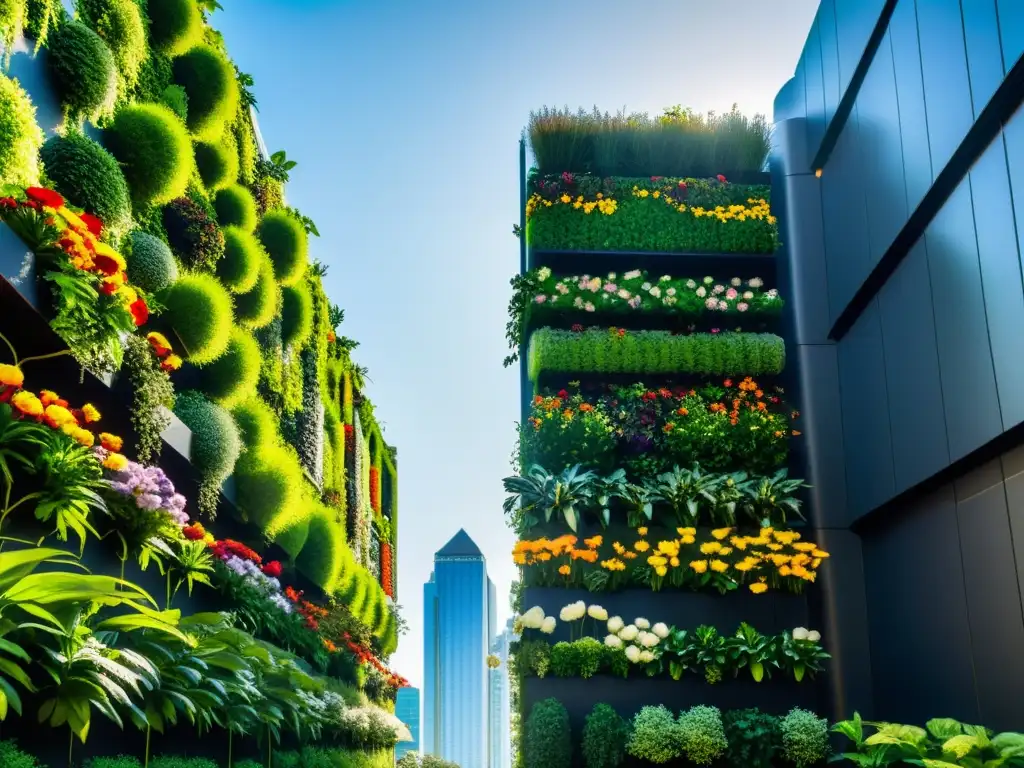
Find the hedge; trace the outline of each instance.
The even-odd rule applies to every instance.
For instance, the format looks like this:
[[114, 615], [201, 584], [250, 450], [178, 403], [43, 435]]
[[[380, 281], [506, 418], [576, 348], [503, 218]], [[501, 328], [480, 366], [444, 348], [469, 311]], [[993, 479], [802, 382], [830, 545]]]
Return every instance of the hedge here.
[[77, 0], [77, 9], [82, 19], [93, 28], [108, 46], [115, 60], [120, 94], [124, 94], [136, 85], [141, 67], [148, 55], [146, 40], [146, 28], [138, 4], [133, 0]]
[[28, 95], [17, 82], [0, 72], [0, 184], [10, 184], [20, 186], [30, 186], [38, 183], [39, 169], [38, 153], [43, 143], [43, 134], [35, 120], [35, 109]]
[[332, 592], [341, 574], [342, 558], [342, 550], [346, 547], [342, 525], [336, 521], [333, 511], [319, 505], [309, 518], [308, 537], [297, 559], [297, 567], [304, 575], [327, 592]]
[[781, 373], [785, 363], [785, 346], [782, 338], [773, 334], [733, 333], [676, 335], [667, 331], [626, 331], [622, 329], [590, 329], [582, 331], [568, 331], [542, 327], [530, 339], [528, 362], [530, 379], [535, 382], [544, 373], [661, 374], [688, 373], [714, 375], [760, 375]]
[[191, 145], [187, 130], [179, 117], [169, 107], [159, 104], [136, 104], [119, 109], [104, 136], [104, 143], [121, 165], [135, 201], [142, 204], [162, 204], [182, 195], [186, 190], [193, 165]]
[[190, 447], [190, 461], [203, 478], [197, 502], [198, 508], [211, 515], [215, 514], [219, 489], [224, 480], [232, 473], [241, 451], [241, 443], [236, 425], [228, 413], [196, 391], [185, 391], [176, 396], [174, 412], [192, 432]]
[[310, 336], [313, 328], [313, 302], [308, 285], [304, 283], [282, 287], [282, 342], [285, 347], [301, 348]]
[[303, 475], [295, 451], [275, 441], [248, 450], [239, 461], [235, 477], [239, 507], [251, 522], [258, 526], [269, 538], [273, 533], [287, 528], [288, 517], [298, 511], [302, 503]]
[[218, 142], [205, 142], [201, 141], [194, 144], [194, 154], [196, 166], [205, 187], [210, 191], [216, 191], [236, 182], [238, 174], [238, 153], [232, 142], [224, 137]]

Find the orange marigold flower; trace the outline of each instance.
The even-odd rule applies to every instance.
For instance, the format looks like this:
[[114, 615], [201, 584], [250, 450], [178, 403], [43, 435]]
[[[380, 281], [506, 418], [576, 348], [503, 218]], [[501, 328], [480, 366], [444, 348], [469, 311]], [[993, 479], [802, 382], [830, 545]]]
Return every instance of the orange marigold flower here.
[[167, 372], [176, 371], [181, 367], [182, 363], [181, 357], [175, 354], [170, 354], [161, 363], [161, 369]]
[[596, 549], [600, 547], [603, 542], [603, 538], [600, 534], [596, 536], [592, 537], [584, 540], [584, 544], [591, 549]]
[[125, 456], [119, 453], [110, 453], [103, 462], [103, 466], [114, 471], [122, 471], [127, 465], [128, 461]]
[[85, 404], [82, 409], [83, 418], [86, 423], [92, 423], [100, 420], [101, 416], [100, 412], [91, 404]]
[[69, 423], [63, 427], [63, 431], [73, 438], [78, 443], [86, 447], [93, 447], [95, 440], [93, 433], [81, 427]]
[[108, 451], [117, 452], [121, 451], [123, 445], [123, 441], [121, 437], [109, 433], [103, 432], [99, 434], [101, 446]]
[[67, 408], [54, 404], [45, 407], [44, 414], [44, 421], [50, 426], [54, 428], [60, 428], [67, 424], [73, 424], [77, 427], [77, 421], [72, 413]]
[[26, 416], [39, 417], [44, 413], [44, 406], [34, 393], [22, 390], [16, 393], [11, 400], [12, 405], [21, 413]]
[[558, 571], [560, 575], [566, 576], [570, 576], [571, 569], [569, 565], [566, 564], [559, 567]]
[[53, 404], [61, 405], [59, 396], [55, 392], [48, 390], [40, 390], [39, 397], [44, 406], [44, 407]]
[[594, 406], [588, 403], [582, 403], [579, 407], [580, 412], [589, 412], [594, 410]]
[[18, 366], [6, 364], [0, 364], [0, 385], [20, 388], [24, 382], [24, 374]]

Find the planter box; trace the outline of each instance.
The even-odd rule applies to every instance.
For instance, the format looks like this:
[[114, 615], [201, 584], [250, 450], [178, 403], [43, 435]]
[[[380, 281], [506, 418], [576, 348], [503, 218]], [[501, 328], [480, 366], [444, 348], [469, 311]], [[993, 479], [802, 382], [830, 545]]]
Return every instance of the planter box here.
[[553, 250], [527, 246], [527, 268], [532, 269], [547, 266], [557, 274], [601, 274], [616, 270], [645, 269], [653, 273], [695, 277], [709, 275], [717, 278], [726, 279], [736, 276], [747, 277], [759, 276], [765, 280], [767, 285], [775, 285], [776, 263], [775, 254], [729, 253], [684, 253], [641, 251]]

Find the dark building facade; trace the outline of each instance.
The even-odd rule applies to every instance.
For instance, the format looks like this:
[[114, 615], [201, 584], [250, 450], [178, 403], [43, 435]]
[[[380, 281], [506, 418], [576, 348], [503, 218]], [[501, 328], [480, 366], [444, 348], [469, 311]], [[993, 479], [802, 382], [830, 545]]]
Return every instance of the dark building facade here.
[[814, 523], [833, 559], [824, 573], [822, 608], [834, 661], [829, 679], [836, 717], [859, 710], [865, 717], [915, 723], [943, 715], [1005, 731], [1024, 725], [1024, 612], [1024, 279], [1024, 59], [1024, 2], [1014, 0], [823, 0], [792, 79], [775, 101], [776, 137], [772, 163], [773, 205], [781, 224], [780, 283], [789, 302], [787, 339], [802, 407]]

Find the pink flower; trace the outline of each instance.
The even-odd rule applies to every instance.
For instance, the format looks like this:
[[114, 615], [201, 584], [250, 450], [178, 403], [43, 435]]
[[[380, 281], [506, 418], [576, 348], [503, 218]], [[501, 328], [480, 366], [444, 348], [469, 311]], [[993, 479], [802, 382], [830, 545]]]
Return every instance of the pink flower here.
[[609, 282], [604, 285], [604, 292], [611, 294], [615, 293], [618, 289], [614, 283]]
[[738, 296], [738, 292], [733, 288], [729, 288], [726, 292], [726, 298], [729, 300], [733, 300]]
[[736, 307], [739, 312], [743, 312], [747, 311], [749, 305], [745, 302], [739, 302], [736, 306]]
[[535, 302], [539, 304], [540, 304], [544, 303], [547, 299], [547, 295], [537, 295], [535, 298]]
[[725, 287], [723, 286], [724, 285], [716, 284], [713, 289], [713, 293], [717, 295], [722, 293], [725, 291]]
[[587, 302], [584, 306], [585, 311], [589, 312], [593, 312], [595, 311], [595, 307], [593, 303], [589, 302]]
[[718, 309], [718, 302], [716, 298], [712, 297], [706, 300], [705, 305], [709, 310], [714, 310]]
[[710, 332], [713, 334], [716, 334], [720, 332], [720, 329], [716, 328], [712, 328]]
[[641, 296], [635, 296], [630, 299], [628, 303], [630, 307], [635, 309], [641, 306]]

